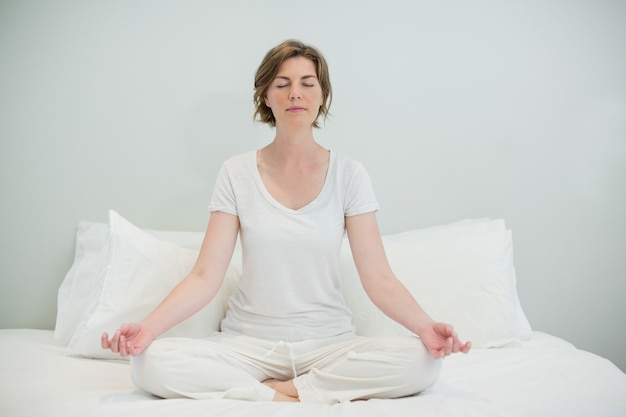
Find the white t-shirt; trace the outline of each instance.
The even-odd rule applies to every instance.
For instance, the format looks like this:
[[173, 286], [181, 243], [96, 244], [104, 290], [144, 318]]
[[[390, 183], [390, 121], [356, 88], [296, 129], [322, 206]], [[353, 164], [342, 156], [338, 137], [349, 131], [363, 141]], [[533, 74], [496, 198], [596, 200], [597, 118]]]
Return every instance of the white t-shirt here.
[[229, 300], [229, 308], [221, 325], [222, 331], [246, 335], [259, 338], [292, 342], [310, 339], [326, 338], [354, 332], [350, 313], [341, 294], [339, 271], [339, 255], [345, 231], [345, 217], [376, 211], [379, 207], [368, 174], [361, 164], [331, 152], [327, 175], [321, 192], [312, 202], [297, 210], [285, 207], [272, 197], [265, 187], [257, 168], [256, 150], [232, 157], [224, 163], [219, 173], [209, 207], [211, 211], [220, 211], [239, 216], [243, 267], [238, 287]]

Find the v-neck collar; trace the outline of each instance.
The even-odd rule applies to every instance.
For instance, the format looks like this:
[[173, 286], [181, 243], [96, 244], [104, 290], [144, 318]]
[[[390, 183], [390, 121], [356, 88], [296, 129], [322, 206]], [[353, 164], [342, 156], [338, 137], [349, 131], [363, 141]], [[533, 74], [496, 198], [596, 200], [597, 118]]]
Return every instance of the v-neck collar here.
[[258, 170], [257, 155], [257, 150], [249, 152], [249, 163], [251, 164], [255, 179], [261, 193], [269, 203], [283, 211], [294, 214], [299, 214], [307, 212], [315, 208], [321, 199], [323, 198], [327, 191], [335, 164], [335, 153], [329, 150], [329, 160], [326, 174], [323, 186], [318, 194], [314, 199], [298, 209], [294, 209], [287, 207], [279, 201], [273, 197], [266, 187]]

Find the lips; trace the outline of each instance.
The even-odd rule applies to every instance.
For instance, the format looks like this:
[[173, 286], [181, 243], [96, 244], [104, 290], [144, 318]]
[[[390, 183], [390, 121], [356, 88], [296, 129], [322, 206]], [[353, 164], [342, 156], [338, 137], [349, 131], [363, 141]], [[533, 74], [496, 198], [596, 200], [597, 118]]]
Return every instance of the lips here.
[[287, 111], [292, 112], [300, 112], [305, 111], [305, 109], [304, 107], [296, 106], [292, 106], [287, 109]]

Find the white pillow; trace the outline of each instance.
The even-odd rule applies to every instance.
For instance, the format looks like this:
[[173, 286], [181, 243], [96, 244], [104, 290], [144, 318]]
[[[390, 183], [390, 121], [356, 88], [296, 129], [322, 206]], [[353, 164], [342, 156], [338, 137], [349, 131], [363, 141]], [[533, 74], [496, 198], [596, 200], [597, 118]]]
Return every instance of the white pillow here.
[[[393, 270], [430, 316], [437, 320], [453, 324], [462, 340], [471, 340], [475, 348], [502, 347], [531, 337], [531, 328], [519, 302], [513, 260], [511, 231], [497, 230], [505, 224], [501, 221], [479, 222], [483, 225], [477, 228], [475, 223], [455, 231], [448, 228], [442, 228], [438, 232], [425, 234], [421, 231], [412, 231], [383, 237], [386, 252]], [[354, 323], [358, 334], [371, 336], [408, 334], [407, 330], [387, 317], [374, 306], [362, 288], [349, 248], [347, 243], [341, 253], [341, 265], [344, 296], [353, 314]]]
[[204, 236], [204, 232], [169, 231], [144, 229], [144, 231], [152, 235], [161, 240], [174, 243], [181, 247], [196, 250], [200, 250]]
[[467, 219], [444, 225], [439, 225], [421, 229], [414, 229], [387, 236], [395, 241], [400, 241], [405, 239], [411, 242], [416, 240], [473, 235], [482, 233], [507, 230], [503, 219], [490, 219], [484, 218], [482, 219]]
[[[148, 314], [192, 268], [198, 255], [198, 251], [180, 247], [173, 243], [160, 240], [130, 223], [114, 211], [110, 211], [109, 230], [105, 245], [104, 256], [98, 269], [89, 304], [66, 350], [67, 355], [95, 358], [119, 358], [119, 356], [100, 347], [100, 336], [105, 331], [112, 333], [123, 323], [140, 320]], [[200, 311], [161, 336], [203, 337], [219, 329], [219, 325], [224, 315], [226, 302], [232, 291], [240, 272], [232, 263], [227, 272], [223, 286], [213, 301]]]
[[66, 346], [70, 341], [80, 321], [89, 302], [89, 296], [95, 281], [96, 272], [102, 255], [108, 228], [107, 224], [82, 221], [77, 225], [74, 261], [58, 291], [57, 308], [57, 315], [54, 335], [54, 339]]
[[[57, 313], [54, 337], [60, 344], [67, 345], [73, 336], [90, 302], [92, 290], [97, 285], [98, 271], [98, 265], [107, 254], [104, 248], [109, 231], [109, 224], [103, 223], [80, 221], [76, 230], [74, 262], [65, 277], [58, 291], [57, 306]], [[199, 250], [204, 236], [203, 232], [147, 230], [143, 230], [161, 240], [175, 243], [185, 248]], [[233, 258], [233, 265], [241, 270], [241, 251], [238, 245]]]
[[[476, 347], [494, 347], [530, 337], [530, 327], [517, 297], [511, 239], [502, 220], [465, 220], [447, 225], [383, 236], [388, 256], [395, 272], [432, 316], [439, 320], [451, 322], [463, 337], [466, 333]], [[150, 297], [160, 291], [162, 297], [184, 276], [195, 260], [196, 253], [186, 255], [186, 268], [181, 267], [179, 257], [184, 250], [155, 238], [173, 241], [188, 248], [199, 249], [204, 234], [197, 232], [142, 231], [111, 210], [111, 224], [80, 222], [77, 229], [75, 261], [58, 291], [59, 307], [54, 338], [65, 343], [71, 341], [67, 354], [94, 357], [110, 357], [98, 347], [101, 331], [112, 331], [124, 322], [141, 319], [129, 316], [135, 313], [134, 299], [126, 297], [127, 303], [114, 312], [110, 310], [115, 286], [126, 279], [132, 279], [134, 283], [130, 293], [137, 293], [137, 287], [150, 281]], [[346, 241], [340, 255], [344, 293], [347, 303], [353, 311], [357, 333], [367, 335], [405, 334], [406, 330], [383, 315], [369, 300], [362, 288]], [[237, 246], [222, 290], [210, 306], [190, 319], [192, 324], [171, 331], [186, 336], [206, 334], [217, 328], [229, 296], [241, 271], [241, 249]], [[128, 271], [119, 268], [120, 262], [135, 262], [142, 273], [137, 276], [128, 276]], [[164, 281], [159, 279], [163, 271], [179, 268]], [[477, 291], [472, 297], [466, 297], [461, 288], [472, 288]], [[158, 271], [149, 270], [159, 263], [152, 263], [152, 258], [166, 265]], [[161, 299], [143, 310], [141, 316], [146, 315]], [[488, 294], [492, 294], [490, 303], [481, 303]], [[108, 256], [116, 246], [120, 248], [112, 258]], [[477, 308], [470, 317], [462, 312]], [[203, 313], [208, 315], [208, 327], [203, 321]], [[119, 323], [113, 316], [116, 312], [121, 315]], [[455, 280], [461, 281], [462, 286], [456, 285]], [[110, 228], [113, 238], [108, 240]], [[217, 306], [221, 302], [223, 306], [221, 311]], [[113, 327], [104, 329], [104, 323]], [[151, 281], [159, 278], [158, 285]]]

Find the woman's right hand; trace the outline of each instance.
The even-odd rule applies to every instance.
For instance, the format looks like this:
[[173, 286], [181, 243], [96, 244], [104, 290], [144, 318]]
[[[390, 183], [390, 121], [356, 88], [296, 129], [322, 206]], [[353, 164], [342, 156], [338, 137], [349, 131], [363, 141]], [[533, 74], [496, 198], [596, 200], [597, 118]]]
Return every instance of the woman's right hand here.
[[101, 345], [103, 349], [108, 349], [125, 357], [129, 355], [134, 356], [138, 355], [143, 352], [148, 345], [153, 341], [155, 337], [152, 331], [145, 325], [138, 323], [128, 323], [122, 325], [114, 334], [110, 340], [107, 332], [103, 333], [101, 340]]

